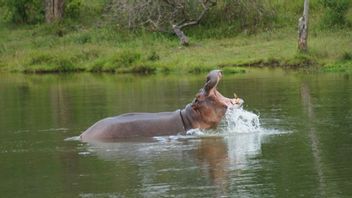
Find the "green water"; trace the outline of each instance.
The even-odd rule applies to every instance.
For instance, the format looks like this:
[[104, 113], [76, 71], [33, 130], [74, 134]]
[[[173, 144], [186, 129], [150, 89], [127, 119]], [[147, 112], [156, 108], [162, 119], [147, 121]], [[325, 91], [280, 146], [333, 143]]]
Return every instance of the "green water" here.
[[229, 97], [235, 92], [245, 100], [245, 109], [260, 115], [262, 126], [265, 130], [261, 133], [240, 133], [222, 137], [163, 138], [109, 143], [90, 144], [64, 139], [76, 136], [96, 121], [105, 117], [128, 112], [147, 112], [172, 111], [183, 107], [192, 100], [196, 93], [203, 84], [205, 75], [178, 76], [174, 75], [162, 76], [94, 75], [89, 74], [47, 75], [0, 74], [0, 197], [352, 197], [352, 76], [340, 74], [307, 74], [290, 71], [265, 69], [250, 71], [245, 74], [226, 74], [219, 87], [220, 92]]

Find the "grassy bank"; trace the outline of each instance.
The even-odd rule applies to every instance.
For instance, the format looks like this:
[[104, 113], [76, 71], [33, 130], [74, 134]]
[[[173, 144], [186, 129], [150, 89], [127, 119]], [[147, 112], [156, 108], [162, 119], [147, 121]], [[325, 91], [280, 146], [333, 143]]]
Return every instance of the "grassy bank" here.
[[24, 26], [16, 27], [0, 26], [0, 71], [12, 72], [40, 73], [57, 72], [106, 72], [129, 73], [179, 72], [183, 73], [207, 71], [214, 68], [222, 68], [229, 72], [244, 72], [239, 66], [271, 66], [298, 67], [317, 66], [323, 71], [335, 71], [352, 72], [352, 32], [343, 29], [335, 32], [321, 31], [311, 31], [309, 39], [309, 54], [301, 54], [297, 52], [296, 29], [283, 28], [273, 31], [265, 31], [250, 35], [242, 34], [228, 38], [210, 39], [198, 39], [191, 36], [192, 44], [188, 47], [181, 47], [178, 40], [174, 36], [157, 33], [140, 32], [136, 33], [128, 33], [118, 32], [108, 27], [91, 27], [87, 28], [73, 25], [55, 25]]

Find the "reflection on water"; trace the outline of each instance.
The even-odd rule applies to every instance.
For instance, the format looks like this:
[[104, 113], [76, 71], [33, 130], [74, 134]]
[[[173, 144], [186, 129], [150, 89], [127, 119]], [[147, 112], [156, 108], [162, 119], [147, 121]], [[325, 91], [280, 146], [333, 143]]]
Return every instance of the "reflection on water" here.
[[[107, 160], [113, 160], [120, 159], [123, 155], [123, 158], [132, 158], [145, 160], [145, 157], [150, 158], [156, 157], [153, 154], [162, 155], [160, 154], [170, 155], [169, 153], [183, 152], [187, 150], [192, 150], [200, 145], [212, 144], [214, 140], [219, 145], [220, 142], [222, 146], [216, 146], [214, 147], [223, 148], [223, 153], [227, 153], [225, 158], [228, 158], [232, 165], [231, 167], [235, 169], [240, 168], [245, 168], [246, 162], [246, 158], [260, 154], [261, 144], [266, 136], [285, 133], [286, 132], [265, 129], [260, 127], [259, 117], [255, 114], [242, 109], [228, 110], [222, 122], [216, 129], [210, 130], [205, 130], [193, 129], [185, 136], [180, 135], [148, 138], [144, 138], [125, 140], [121, 140], [121, 142], [94, 142], [88, 143], [87, 150], [95, 154], [102, 159]], [[73, 138], [69, 138], [66, 140], [75, 140], [79, 137], [74, 137]]]
[[315, 120], [315, 114], [314, 112], [312, 100], [310, 94], [310, 90], [307, 84], [305, 82], [301, 87], [301, 96], [304, 110], [306, 111], [307, 117], [309, 122], [308, 127], [308, 136], [311, 143], [311, 147], [314, 160], [314, 165], [317, 172], [319, 185], [319, 196], [324, 197], [328, 196], [326, 194], [325, 187], [326, 189], [324, 175], [322, 167], [322, 163], [320, 151], [319, 146], [319, 140], [316, 133], [317, 133], [315, 128], [313, 124], [312, 124]]
[[166, 158], [171, 161], [187, 160], [192, 161], [196, 159], [195, 163], [189, 167], [185, 167], [163, 168], [157, 171], [158, 175], [167, 172], [182, 172], [188, 170], [196, 170], [199, 166], [202, 170], [202, 176], [209, 178], [215, 188], [216, 196], [223, 196], [228, 194], [229, 177], [232, 171], [236, 171], [249, 169], [255, 163], [252, 159], [261, 153], [261, 144], [265, 141], [267, 136], [286, 133], [273, 130], [264, 129], [260, 127], [259, 117], [255, 114], [242, 109], [228, 110], [220, 126], [215, 130], [205, 130], [193, 129], [191, 135], [147, 138], [143, 138], [118, 142], [95, 142], [87, 143], [86, 152], [81, 152], [80, 155], [93, 155], [102, 160], [116, 162], [122, 159], [143, 164], [143, 184], [142, 193], [143, 197], [162, 195], [170, 190], [170, 186], [155, 184], [155, 173], [152, 174], [148, 171], [155, 171], [150, 166], [156, 158]]

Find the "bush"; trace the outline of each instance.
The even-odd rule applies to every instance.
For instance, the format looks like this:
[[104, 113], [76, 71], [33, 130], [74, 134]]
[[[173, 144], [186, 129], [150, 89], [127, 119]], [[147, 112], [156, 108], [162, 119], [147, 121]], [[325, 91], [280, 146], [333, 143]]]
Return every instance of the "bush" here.
[[67, 57], [63, 55], [60, 56], [58, 55], [46, 53], [40, 53], [38, 54], [33, 54], [29, 61], [25, 66], [24, 70], [23, 71], [27, 73], [50, 73], [65, 72], [80, 71], [84, 69], [75, 66], [76, 62], [76, 61], [75, 57]]
[[158, 61], [160, 58], [160, 56], [154, 51], [152, 51], [147, 58], [149, 61]]
[[243, 68], [237, 67], [224, 67], [223, 69], [222, 67], [222, 72], [225, 74], [235, 74], [240, 73], [244, 73], [247, 71]]
[[5, 44], [0, 44], [0, 56], [3, 52], [4, 54], [7, 50], [7, 48]]
[[[44, 0], [0, 0], [0, 9], [3, 13], [0, 14], [0, 17], [3, 17], [7, 21], [18, 24], [36, 24], [44, 21], [45, 15]], [[65, 3], [64, 13], [66, 18], [77, 19], [80, 15], [80, 11], [82, 3], [82, 0], [66, 0]]]
[[352, 61], [352, 53], [350, 52], [344, 52], [342, 56], [342, 61]]
[[154, 66], [146, 65], [137, 65], [139, 66], [134, 66], [131, 70], [130, 72], [134, 73], [145, 74], [152, 74], [156, 72], [156, 68]]
[[41, 0], [0, 0], [0, 6], [4, 9], [2, 9], [4, 12], [1, 17], [4, 17], [5, 21], [9, 21], [17, 24], [20, 23], [32, 24], [36, 23], [41, 22], [44, 20], [44, 12], [43, 1]]
[[347, 61], [349, 62], [338, 62], [331, 64], [325, 66], [321, 68], [321, 71], [326, 72], [337, 72], [352, 73], [352, 61]]
[[81, 0], [70, 0], [65, 3], [64, 14], [65, 12], [65, 17], [68, 17], [74, 19], [78, 18], [80, 15], [80, 9], [82, 4]]
[[343, 26], [347, 24], [347, 20], [346, 17], [350, 4], [350, 0], [320, 0], [320, 2], [323, 6], [325, 9], [325, 13], [322, 19], [322, 23], [321, 24], [323, 28], [328, 28], [336, 26]]
[[[206, 29], [212, 28], [213, 33], [209, 33], [207, 36], [219, 35], [219, 33], [224, 33], [231, 36], [235, 32], [245, 31], [249, 33], [255, 32], [258, 27], [269, 27], [276, 19], [276, 14], [270, 3], [260, 0], [243, 1], [233, 0], [219, 0], [214, 3], [210, 3], [213, 1], [204, 1], [174, 0], [170, 1], [158, 0], [151, 1], [143, 0], [136, 1], [124, 0], [112, 0], [107, 3], [104, 16], [105, 20], [122, 28], [135, 30], [142, 29], [165, 32], [172, 32], [172, 28], [171, 24], [178, 24], [186, 21], [195, 20], [202, 14], [204, 4], [209, 5], [209, 12], [206, 13], [199, 24]], [[182, 10], [180, 6], [177, 5], [182, 5]], [[219, 30], [220, 26], [223, 29]]]
[[75, 43], [82, 44], [89, 43], [91, 40], [91, 34], [87, 33], [83, 33], [85, 34], [80, 34], [74, 41]]
[[117, 54], [116, 55], [114, 58], [115, 59], [114, 61], [122, 67], [126, 67], [129, 66], [134, 63], [140, 60], [141, 58], [141, 54], [137, 52], [126, 50], [128, 51], [124, 51]]
[[[89, 71], [96, 72], [117, 72], [124, 73], [131, 72], [134, 67], [136, 71], [139, 70], [144, 70], [142, 67], [137, 67], [141, 60], [141, 54], [137, 52], [136, 52], [128, 50], [120, 52], [119, 52], [107, 57], [99, 58], [90, 65], [90, 67]], [[146, 73], [147, 72], [142, 72], [142, 73]], [[148, 68], [145, 70], [148, 70], [149, 72]]]

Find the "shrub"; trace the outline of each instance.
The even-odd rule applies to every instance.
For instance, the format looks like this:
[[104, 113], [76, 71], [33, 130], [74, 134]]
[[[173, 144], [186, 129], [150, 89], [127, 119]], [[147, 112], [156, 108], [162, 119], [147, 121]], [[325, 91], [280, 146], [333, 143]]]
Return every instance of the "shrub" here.
[[149, 55], [147, 59], [150, 61], [156, 61], [160, 59], [160, 56], [154, 51], [152, 51], [150, 55]]
[[154, 66], [146, 65], [137, 65], [139, 66], [134, 66], [131, 70], [132, 73], [149, 74], [151, 74], [156, 72], [156, 68]]
[[0, 55], [8, 50], [7, 49], [7, 48], [5, 44], [0, 44]]
[[36, 23], [41, 22], [44, 20], [44, 14], [43, 1], [41, 0], [0, 0], [0, 5], [3, 9], [4, 13], [2, 14], [6, 21], [9, 21], [15, 23], [25, 23], [32, 24]]
[[240, 73], [244, 73], [247, 71], [243, 68], [237, 67], [224, 67], [223, 69], [222, 67], [222, 72], [225, 74], [233, 74]]
[[331, 64], [325, 66], [321, 68], [321, 71], [326, 72], [339, 72], [352, 73], [352, 61], [348, 61], [350, 62], [338, 62]]
[[114, 58], [114, 62], [120, 66], [121, 67], [127, 67], [135, 63], [141, 59], [141, 54], [137, 52], [126, 50], [127, 51], [123, 51], [117, 54], [116, 55]]
[[82, 1], [80, 0], [68, 0], [65, 4], [64, 12], [66, 17], [72, 18], [74, 19], [79, 17], [80, 15], [80, 10], [82, 3]]
[[33, 54], [28, 63], [26, 64], [25, 65], [24, 72], [29, 73], [49, 73], [64, 72], [79, 71], [83, 70], [83, 68], [75, 67], [76, 61], [75, 57], [68, 57], [64, 55], [59, 56], [59, 55], [52, 54], [46, 53], [40, 53], [38, 54]]
[[342, 60], [345, 61], [351, 61], [352, 59], [352, 53], [350, 52], [344, 52], [342, 56]]
[[77, 37], [74, 42], [79, 44], [83, 44], [91, 42], [91, 35], [87, 33], [83, 34], [82, 34]]
[[321, 22], [322, 27], [328, 28], [336, 26], [343, 26], [347, 24], [346, 14], [347, 14], [350, 4], [350, 0], [320, 0], [320, 2], [323, 6], [325, 9], [325, 13], [322, 19], [322, 24]]
[[128, 50], [120, 52], [119, 52], [107, 57], [100, 58], [93, 62], [90, 66], [90, 67], [89, 71], [96, 72], [114, 72], [127, 73], [129, 72], [140, 63], [141, 59], [141, 54], [137, 52], [136, 52]]
[[191, 66], [188, 68], [188, 72], [191, 73], [197, 74], [200, 73], [205, 73], [210, 71], [214, 68], [210, 66], [206, 66], [196, 65], [195, 66]]

